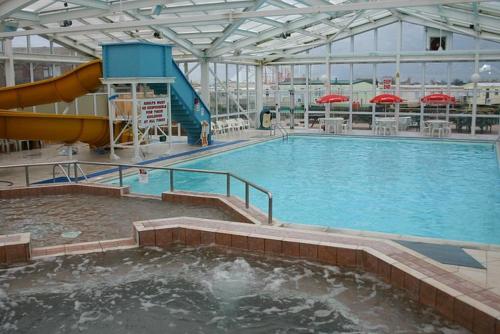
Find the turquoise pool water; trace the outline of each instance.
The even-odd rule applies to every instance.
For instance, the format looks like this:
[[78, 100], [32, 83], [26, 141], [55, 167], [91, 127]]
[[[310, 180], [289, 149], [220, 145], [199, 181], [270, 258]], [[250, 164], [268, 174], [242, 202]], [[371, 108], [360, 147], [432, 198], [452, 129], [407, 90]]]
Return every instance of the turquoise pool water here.
[[[176, 166], [189, 168], [230, 171], [270, 190], [274, 197], [274, 217], [282, 221], [323, 226], [476, 242], [500, 244], [500, 172], [493, 144], [439, 141], [378, 139], [372, 138], [304, 137], [296, 136], [286, 142], [275, 140], [184, 163]], [[176, 189], [208, 192], [225, 193], [225, 177], [176, 173], [175, 180]], [[125, 184], [130, 184], [133, 192], [156, 194], [168, 190], [168, 176], [165, 172], [150, 173], [148, 184], [140, 184], [136, 176], [125, 179]], [[266, 197], [256, 192], [251, 192], [251, 203], [267, 211]], [[232, 192], [243, 196], [243, 186], [237, 181], [232, 181]]]

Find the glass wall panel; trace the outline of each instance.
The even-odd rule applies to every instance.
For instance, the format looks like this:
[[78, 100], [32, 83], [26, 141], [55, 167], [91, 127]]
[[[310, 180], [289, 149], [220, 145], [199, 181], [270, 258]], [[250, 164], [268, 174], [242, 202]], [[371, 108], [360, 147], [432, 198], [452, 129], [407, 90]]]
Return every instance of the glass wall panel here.
[[316, 103], [316, 100], [320, 97], [326, 94], [327, 73], [326, 64], [312, 64], [310, 66], [309, 89], [309, 111], [325, 111], [325, 106]]
[[34, 54], [50, 54], [50, 42], [46, 39], [36, 35], [32, 36], [29, 36], [30, 46], [30, 52]]
[[339, 40], [332, 43], [332, 55], [334, 55], [338, 53], [341, 54], [350, 53], [351, 51], [351, 47], [350, 38], [345, 38], [340, 40]]
[[217, 77], [217, 104], [218, 116], [222, 115], [227, 114], [227, 110], [228, 108], [227, 104], [226, 83], [226, 68], [225, 64], [216, 64], [217, 72], [216, 71]]
[[426, 49], [425, 32], [425, 28], [422, 26], [405, 22], [403, 22], [402, 27], [402, 51], [423, 51]]
[[5, 87], [6, 85], [5, 70], [5, 66], [3, 62], [0, 62], [0, 87]]
[[397, 45], [397, 35], [398, 23], [394, 23], [389, 25], [378, 28], [378, 51], [396, 51]]
[[360, 34], [354, 36], [354, 52], [357, 53], [364, 53], [368, 52], [376, 50], [375, 49], [375, 42], [374, 37], [375, 35], [373, 30]]
[[31, 82], [30, 74], [30, 70], [29, 63], [19, 62], [15, 62], [14, 64], [15, 78], [15, 85], [20, 84], [27, 83]]

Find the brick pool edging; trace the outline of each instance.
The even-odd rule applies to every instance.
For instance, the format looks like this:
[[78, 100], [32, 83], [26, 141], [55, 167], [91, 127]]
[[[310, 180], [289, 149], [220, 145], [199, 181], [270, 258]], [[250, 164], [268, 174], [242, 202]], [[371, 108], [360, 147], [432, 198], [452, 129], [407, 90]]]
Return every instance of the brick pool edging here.
[[2, 189], [0, 189], [0, 199], [5, 199], [29, 196], [56, 195], [74, 193], [79, 193], [97, 195], [104, 195], [108, 196], [119, 197], [129, 193], [129, 187], [119, 187], [100, 184], [78, 183], [73, 183], [71, 184], [48, 184], [25, 187], [26, 186], [18, 187], [13, 187]]
[[422, 258], [414, 255], [390, 241], [330, 234], [319, 232], [290, 230], [279, 227], [246, 224], [195, 218], [181, 217], [137, 222], [133, 224], [135, 229], [134, 238], [140, 247], [152, 246], [166, 248], [176, 244], [191, 246], [206, 245], [210, 244], [272, 255], [299, 258], [347, 268], [358, 268], [375, 274], [385, 282], [405, 291], [410, 298], [426, 306], [434, 308], [441, 315], [476, 333], [500, 334], [500, 297], [493, 292], [467, 281], [450, 271], [429, 263]]
[[21, 263], [29, 261], [31, 252], [30, 239], [30, 233], [17, 233], [19, 234], [0, 235], [0, 265], [4, 264], [11, 265], [9, 264]]

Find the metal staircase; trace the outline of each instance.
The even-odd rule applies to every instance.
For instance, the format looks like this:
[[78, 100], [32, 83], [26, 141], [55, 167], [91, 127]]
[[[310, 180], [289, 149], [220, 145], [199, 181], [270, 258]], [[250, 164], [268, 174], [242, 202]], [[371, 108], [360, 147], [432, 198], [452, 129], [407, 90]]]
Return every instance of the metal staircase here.
[[[171, 86], [171, 93], [172, 115], [173, 120], [180, 123], [182, 127], [186, 131], [188, 139], [188, 144], [196, 145], [201, 143], [202, 122], [208, 122], [208, 131], [210, 131], [211, 116], [209, 110], [204, 103], [201, 98], [191, 85], [187, 79], [174, 61], [172, 61], [172, 73], [169, 73], [170, 76], [175, 77], [175, 81]], [[161, 84], [152, 84], [148, 85], [155, 91], [155, 94], [167, 94], [165, 85]], [[211, 135], [209, 132], [208, 139], [208, 143], [211, 144]]]

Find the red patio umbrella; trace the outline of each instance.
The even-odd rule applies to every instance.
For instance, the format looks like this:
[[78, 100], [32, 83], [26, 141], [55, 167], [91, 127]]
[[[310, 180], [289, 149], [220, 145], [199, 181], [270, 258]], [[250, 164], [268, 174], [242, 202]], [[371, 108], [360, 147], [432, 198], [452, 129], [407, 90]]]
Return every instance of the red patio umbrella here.
[[400, 97], [395, 95], [389, 94], [381, 94], [374, 97], [370, 100], [370, 103], [380, 104], [384, 104], [384, 118], [386, 115], [386, 105], [391, 104], [396, 104], [400, 103], [404, 101], [405, 100]]
[[330, 94], [321, 97], [316, 100], [316, 102], [321, 104], [332, 103], [338, 103], [345, 102], [349, 101], [349, 97], [341, 95], [334, 94]]
[[421, 102], [425, 104], [442, 105], [454, 104], [456, 101], [455, 97], [446, 94], [442, 94], [438, 93], [436, 94], [432, 94], [425, 96], [421, 98]]
[[455, 97], [445, 94], [439, 93], [435, 93], [437, 94], [432, 94], [425, 96], [421, 98], [421, 102], [425, 104], [436, 105], [436, 119], [438, 118], [439, 112], [439, 106], [441, 105], [445, 105], [455, 104], [456, 100]]
[[381, 104], [395, 104], [400, 103], [404, 101], [405, 100], [400, 97], [395, 95], [389, 94], [382, 94], [376, 96], [370, 100], [370, 103]]

